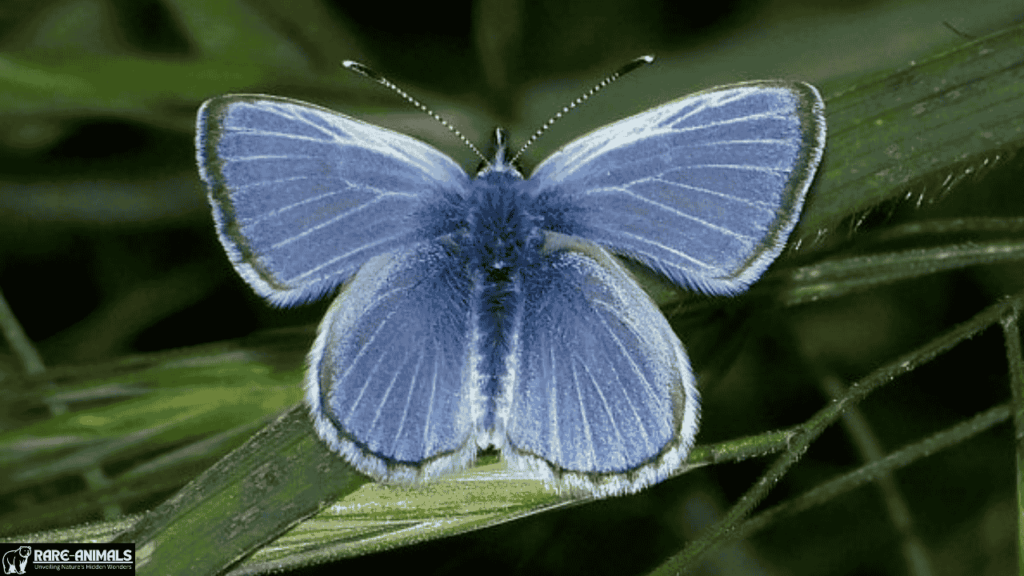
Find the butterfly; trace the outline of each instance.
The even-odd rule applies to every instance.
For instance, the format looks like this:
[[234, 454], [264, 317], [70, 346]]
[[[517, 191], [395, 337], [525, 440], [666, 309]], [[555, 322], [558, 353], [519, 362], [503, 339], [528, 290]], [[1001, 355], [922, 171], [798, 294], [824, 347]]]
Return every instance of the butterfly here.
[[498, 130], [496, 155], [472, 178], [446, 155], [419, 140], [308, 103], [266, 95], [226, 95], [205, 102], [198, 111], [196, 141], [199, 172], [207, 187], [217, 233], [235, 270], [262, 297], [281, 307], [306, 302], [342, 287], [323, 319], [307, 362], [306, 400], [319, 437], [359, 471], [381, 482], [415, 484], [472, 465], [480, 448], [496, 447], [509, 465], [560, 489], [601, 496], [629, 493], [661, 481], [681, 467], [694, 442], [699, 420], [699, 396], [688, 356], [669, 323], [616, 256], [624, 256], [647, 266], [682, 287], [716, 295], [741, 293], [757, 280], [779, 254], [796, 223], [826, 142], [823, 102], [816, 88], [801, 82], [756, 81], [715, 88], [686, 96], [598, 129], [560, 148], [525, 178], [507, 157], [507, 135]]

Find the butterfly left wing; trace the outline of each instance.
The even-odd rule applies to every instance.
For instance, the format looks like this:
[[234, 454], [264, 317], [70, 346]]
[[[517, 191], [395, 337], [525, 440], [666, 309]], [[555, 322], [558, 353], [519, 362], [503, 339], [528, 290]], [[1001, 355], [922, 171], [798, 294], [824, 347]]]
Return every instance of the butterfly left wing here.
[[309, 357], [305, 396], [320, 438], [362, 472], [379, 480], [408, 484], [464, 467], [475, 458], [477, 443], [470, 409], [475, 388], [479, 386], [469, 365], [471, 334], [469, 319], [471, 282], [452, 251], [457, 249], [443, 242], [430, 242], [378, 256], [366, 263], [347, 284], [326, 314]]
[[802, 83], [761, 81], [716, 88], [677, 100], [599, 129], [566, 145], [540, 164], [528, 181], [554, 217], [544, 226], [549, 230], [594, 241], [617, 253], [638, 259], [681, 285], [717, 295], [744, 291], [780, 253], [798, 218], [807, 191], [824, 149], [825, 129], [822, 100], [815, 87]]
[[206, 101], [198, 112], [196, 144], [200, 175], [207, 184], [218, 235], [236, 270], [262, 296], [282, 306], [312, 299], [344, 282], [368, 259], [400, 247], [406, 247], [437, 235], [448, 202], [458, 202], [468, 189], [469, 177], [449, 157], [416, 139], [309, 104], [278, 97], [258, 95], [229, 95]]
[[521, 293], [524, 300], [519, 335], [515, 338], [509, 363], [514, 388], [507, 390], [504, 456], [513, 468], [532, 470], [562, 486], [600, 496], [633, 492], [662, 480], [679, 467], [691, 448], [697, 427], [699, 401], [694, 379], [682, 345], [659, 310], [618, 261], [602, 248], [573, 238], [547, 233], [542, 264], [524, 271]]

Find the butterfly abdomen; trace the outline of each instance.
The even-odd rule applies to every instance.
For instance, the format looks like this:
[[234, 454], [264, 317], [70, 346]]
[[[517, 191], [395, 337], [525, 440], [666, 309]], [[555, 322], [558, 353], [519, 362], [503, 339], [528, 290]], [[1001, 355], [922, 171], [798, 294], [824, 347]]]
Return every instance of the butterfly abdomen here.
[[521, 286], [523, 270], [539, 262], [542, 236], [528, 198], [520, 193], [522, 179], [512, 172], [488, 172], [476, 179], [467, 215], [465, 233], [467, 269], [473, 283], [472, 323], [478, 336], [476, 345], [478, 364], [475, 368], [483, 381], [481, 393], [476, 402], [477, 425], [482, 431], [496, 432], [497, 403], [507, 385], [502, 378], [508, 374], [508, 361], [521, 320], [523, 297]]

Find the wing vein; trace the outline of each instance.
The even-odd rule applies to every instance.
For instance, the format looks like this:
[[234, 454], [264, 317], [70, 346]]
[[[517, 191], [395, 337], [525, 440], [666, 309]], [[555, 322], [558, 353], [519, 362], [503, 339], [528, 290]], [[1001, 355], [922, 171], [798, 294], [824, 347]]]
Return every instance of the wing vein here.
[[[678, 121], [673, 121], [669, 129], [673, 133], [689, 132], [744, 122], [774, 118], [785, 118], [785, 116], [773, 112], [767, 113], [759, 113], [736, 117], [704, 124], [681, 127], [677, 127]], [[686, 117], [678, 119], [681, 121]]]
[[[647, 392], [652, 406], [658, 406], [659, 404], [657, 396], [654, 392], [653, 385], [640, 369], [635, 360], [629, 353], [628, 348], [614, 334], [611, 330], [605, 317], [601, 316], [602, 322], [628, 362]], [[614, 316], [617, 312], [616, 308], [607, 303], [601, 302], [595, 302], [596, 305], [603, 307]]]
[[236, 127], [230, 129], [230, 132], [237, 134], [250, 134], [259, 136], [274, 137], [279, 137], [289, 139], [328, 144], [336, 143], [336, 139], [330, 139], [330, 140], [311, 137], [297, 134], [293, 134], [285, 132], [280, 132]]
[[[271, 107], [271, 112], [283, 117], [310, 126], [316, 130], [327, 135], [331, 139], [328, 141], [343, 145], [344, 141], [337, 132], [333, 131], [332, 128], [337, 129], [338, 127], [332, 124], [327, 127], [318, 124], [306, 118], [294, 113], [287, 112], [275, 106]], [[317, 111], [320, 116], [325, 116]], [[347, 133], [345, 136], [349, 136]]]
[[262, 180], [240, 185], [234, 185], [229, 188], [233, 192], [238, 192], [247, 190], [255, 187], [282, 183], [300, 180], [306, 180], [311, 178], [305, 175], [301, 175], [299, 176], [293, 176], [285, 178], [281, 178], [270, 180]]
[[[682, 251], [673, 249], [669, 247], [638, 235], [623, 231], [619, 231], [618, 234], [632, 238], [640, 243], [652, 246], [668, 252], [690, 261], [703, 268], [714, 271], [718, 274], [722, 272], [719, 267], [713, 266]], [[636, 249], [631, 247], [629, 251], [634, 252], [638, 255], [646, 256], [657, 261], [662, 261], [662, 259], [657, 257], [654, 253]]]
[[330, 259], [323, 263], [287, 280], [288, 284], [296, 283], [320, 270], [328, 267], [341, 260], [348, 258], [357, 253], [366, 251], [372, 248], [401, 238], [400, 236], [389, 236], [369, 243], [365, 243], [356, 249]]
[[384, 192], [382, 191], [372, 200], [365, 202], [350, 210], [337, 215], [330, 219], [318, 225], [311, 227], [296, 235], [280, 241], [272, 245], [270, 249], [278, 249], [313, 233], [323, 228], [331, 225], [349, 216], [354, 212], [360, 211], [368, 208], [378, 203], [386, 197], [395, 196], [412, 196], [408, 194]]
[[787, 145], [792, 146], [794, 142], [792, 139], [783, 139], [769, 138], [767, 139], [746, 139], [716, 140], [710, 141], [689, 143], [681, 145], [676, 145], [672, 147], [675, 149], [699, 148], [704, 147], [723, 145], [744, 144], [770, 144]]
[[[610, 409], [607, 401], [596, 380], [587, 366], [583, 363], [582, 368], [586, 374], [593, 388], [597, 393], [602, 403], [603, 408], [611, 423], [619, 442], [619, 446], [622, 450], [622, 455], [625, 456], [625, 442], [615, 418]], [[611, 368], [614, 372], [614, 367]]]
[[774, 212], [774, 210], [768, 202], [757, 201], [736, 195], [727, 194], [723, 192], [679, 182], [674, 181], [659, 179], [670, 184], [709, 194], [723, 198], [740, 202], [754, 207], [761, 208]]
[[692, 164], [677, 167], [680, 170], [687, 170], [695, 168], [722, 168], [739, 170], [763, 172], [777, 174], [786, 174], [792, 170], [786, 169], [774, 168], [766, 166], [743, 165], [729, 164]]
[[[597, 458], [593, 435], [590, 428], [583, 402], [576, 365], [572, 364], [572, 374], [573, 384], [575, 389], [584, 431], [584, 435], [590, 448], [590, 455], [589, 462], [596, 463]], [[573, 358], [583, 364], [583, 360], [574, 354]]]
[[414, 391], [418, 382], [419, 372], [422, 365], [424, 354], [423, 350], [421, 349], [417, 359], [416, 366], [413, 373], [402, 414], [400, 422], [391, 446], [391, 454], [397, 454], [398, 443], [404, 430], [404, 426], [407, 421], [409, 408]]
[[[427, 412], [425, 420], [423, 437], [424, 439], [424, 452], [429, 454], [431, 450], [430, 437], [430, 428], [436, 390], [437, 386], [438, 362], [440, 357], [440, 353], [435, 353], [433, 371], [431, 379], [431, 391], [427, 406]], [[432, 341], [437, 346], [437, 340]]]
[[[552, 454], [552, 459], [556, 462], [563, 462], [559, 433], [558, 423], [557, 390], [557, 386], [549, 386], [549, 413], [550, 423], [552, 430], [550, 443], [550, 447]], [[548, 346], [552, 375], [557, 375], [556, 365], [557, 361], [554, 352], [554, 346]]]
[[384, 395], [381, 399], [373, 418], [368, 428], [368, 430], [372, 432], [378, 422], [390, 395], [393, 390], [401, 371], [401, 364], [408, 358], [402, 358], [402, 362], [398, 362], [392, 365], [394, 371], [386, 389]]
[[221, 159], [224, 164], [229, 164], [243, 162], [261, 161], [271, 159], [285, 159], [308, 158], [318, 158], [320, 156], [304, 154], [260, 154], [256, 155], [227, 157], [222, 157]]
[[[358, 362], [371, 347], [373, 342], [395, 312], [391, 312], [386, 315], [384, 319], [375, 329], [364, 345], [352, 360], [349, 366], [342, 375], [338, 378], [338, 382], [343, 382], [358, 363]], [[376, 372], [376, 367], [382, 360], [384, 356], [380, 356], [377, 360], [373, 370], [371, 370], [367, 378], [364, 382], [359, 394], [353, 403], [349, 411], [344, 420], [347, 423], [358, 405], [369, 383], [369, 376]], [[392, 293], [398, 290], [394, 290], [388, 293]]]
[[[746, 240], [752, 240], [753, 238], [712, 223], [694, 215], [686, 213], [665, 204], [635, 193], [629, 187], [617, 187], [612, 190], [618, 190], [627, 195], [643, 203], [647, 203], [655, 206], [671, 214], [688, 219], [701, 224], [709, 228], [731, 236]], [[638, 180], [631, 183], [632, 184], [646, 180], [668, 182], [655, 178], [646, 178], [648, 179]]]

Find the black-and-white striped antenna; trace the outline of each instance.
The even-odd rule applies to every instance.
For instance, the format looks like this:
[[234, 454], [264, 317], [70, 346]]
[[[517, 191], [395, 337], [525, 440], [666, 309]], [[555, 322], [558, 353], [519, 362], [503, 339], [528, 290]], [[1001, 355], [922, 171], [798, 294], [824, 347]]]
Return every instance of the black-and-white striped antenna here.
[[509, 164], [514, 164], [527, 148], [531, 145], [560, 118], [601, 90], [624, 75], [644, 65], [651, 64], [654, 60], [653, 55], [644, 55], [626, 64], [565, 107], [547, 121], [529, 138], [513, 157]]
[[344, 67], [362, 75], [394, 91], [410, 103], [436, 120], [448, 129], [475, 153], [480, 158], [488, 165], [490, 165], [489, 160], [457, 129], [446, 120], [378, 73], [367, 66], [354, 61], [347, 60], [342, 63]]

